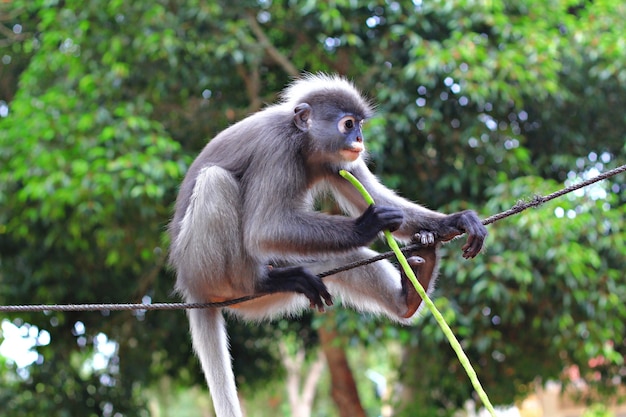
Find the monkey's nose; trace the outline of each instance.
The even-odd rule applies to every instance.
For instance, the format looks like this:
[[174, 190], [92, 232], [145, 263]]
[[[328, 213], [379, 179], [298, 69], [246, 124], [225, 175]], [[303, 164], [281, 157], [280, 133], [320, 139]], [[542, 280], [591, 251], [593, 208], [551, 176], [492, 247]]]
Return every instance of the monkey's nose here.
[[356, 141], [356, 142], [361, 143], [363, 142], [363, 138], [359, 136], [357, 136]]

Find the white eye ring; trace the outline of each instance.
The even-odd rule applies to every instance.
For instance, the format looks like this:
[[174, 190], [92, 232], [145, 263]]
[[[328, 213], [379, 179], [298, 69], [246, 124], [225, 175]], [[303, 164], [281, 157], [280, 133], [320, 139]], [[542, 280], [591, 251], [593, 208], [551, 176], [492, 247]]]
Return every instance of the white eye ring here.
[[344, 117], [340, 119], [337, 126], [339, 131], [343, 134], [345, 134], [357, 127], [357, 122], [354, 116], [344, 116]]

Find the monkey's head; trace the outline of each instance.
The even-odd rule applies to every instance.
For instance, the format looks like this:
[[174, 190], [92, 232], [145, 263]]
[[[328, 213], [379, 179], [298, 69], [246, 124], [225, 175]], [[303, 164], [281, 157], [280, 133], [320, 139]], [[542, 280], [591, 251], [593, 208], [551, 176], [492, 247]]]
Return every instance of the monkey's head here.
[[294, 124], [298, 129], [306, 134], [309, 155], [318, 162], [338, 165], [353, 162], [359, 158], [365, 149], [363, 141], [362, 126], [364, 121], [373, 114], [372, 106], [350, 82], [338, 76], [322, 75], [308, 75], [289, 86], [284, 93], [284, 103], [290, 105], [294, 112]]

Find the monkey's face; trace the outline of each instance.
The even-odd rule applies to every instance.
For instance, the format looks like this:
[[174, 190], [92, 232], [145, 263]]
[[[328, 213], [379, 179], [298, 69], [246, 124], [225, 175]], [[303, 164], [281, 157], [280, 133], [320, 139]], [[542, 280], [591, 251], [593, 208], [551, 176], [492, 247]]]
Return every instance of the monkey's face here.
[[307, 133], [307, 155], [309, 162], [325, 164], [329, 163], [334, 166], [353, 162], [360, 158], [365, 149], [362, 131], [363, 121], [367, 118], [367, 114], [362, 114], [353, 106], [343, 106], [339, 100], [329, 102], [328, 98], [324, 96], [311, 97], [310, 103], [302, 102], [294, 108], [294, 122], [297, 128]]
[[342, 137], [343, 135], [343, 144], [339, 150], [339, 154], [342, 159], [347, 162], [353, 162], [359, 158], [364, 149], [362, 131], [362, 126], [363, 120], [359, 120], [353, 115], [349, 114], [341, 117], [337, 123], [337, 130]]
[[332, 115], [328, 114], [322, 115], [321, 119], [313, 120], [311, 129], [309, 133], [312, 160], [323, 163], [330, 163], [333, 167], [342, 166], [347, 163], [351, 163], [360, 158], [365, 149], [362, 131], [363, 118], [351, 113], [335, 111]]

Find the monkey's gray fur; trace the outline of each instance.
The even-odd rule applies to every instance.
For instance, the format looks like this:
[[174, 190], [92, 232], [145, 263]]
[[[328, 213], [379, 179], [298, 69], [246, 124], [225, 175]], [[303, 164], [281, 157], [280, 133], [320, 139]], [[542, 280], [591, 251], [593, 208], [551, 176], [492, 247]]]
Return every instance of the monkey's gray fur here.
[[[214, 302], [255, 294], [268, 294], [225, 310], [249, 320], [263, 320], [287, 314], [295, 314], [310, 306], [320, 309], [332, 303], [331, 294], [356, 309], [385, 315], [396, 321], [408, 323], [422, 302], [405, 276], [389, 262], [381, 261], [319, 280], [314, 273], [375, 255], [366, 247], [382, 230], [390, 229], [400, 241], [420, 240], [428, 245], [408, 258], [423, 285], [431, 292], [437, 275], [437, 243], [467, 232], [469, 239], [463, 248], [465, 257], [473, 257], [480, 251], [487, 232], [474, 212], [466, 211], [448, 215], [432, 211], [400, 197], [380, 183], [367, 168], [362, 155], [364, 151], [361, 123], [374, 113], [370, 104], [351, 83], [341, 77], [320, 74], [306, 76], [286, 88], [280, 102], [248, 117], [223, 131], [210, 141], [191, 166], [181, 186], [170, 227], [171, 239], [170, 262], [177, 274], [176, 289], [187, 302]], [[229, 356], [227, 337], [221, 309], [205, 309], [189, 311], [192, 339], [211, 392], [218, 417], [242, 416]], [[349, 216], [326, 215], [312, 210], [316, 195], [329, 190]], [[344, 168], [358, 178], [377, 202], [369, 208], [357, 191], [337, 173]]]

